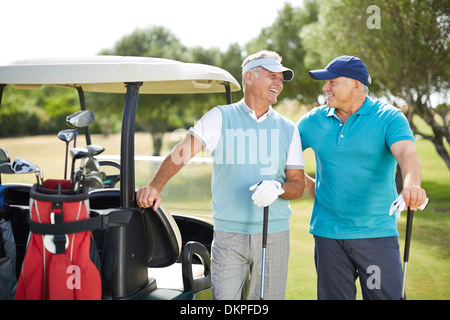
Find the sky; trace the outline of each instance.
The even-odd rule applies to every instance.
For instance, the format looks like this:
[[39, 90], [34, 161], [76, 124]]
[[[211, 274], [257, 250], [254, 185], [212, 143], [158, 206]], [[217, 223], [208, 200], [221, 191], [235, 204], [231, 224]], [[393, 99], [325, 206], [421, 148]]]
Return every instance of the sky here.
[[14, 60], [32, 58], [84, 56], [96, 55], [102, 49], [112, 48], [117, 40], [131, 33], [137, 28], [145, 28], [153, 26], [164, 26], [179, 38], [182, 44], [188, 47], [201, 46], [205, 48], [218, 47], [224, 51], [232, 43], [243, 45], [259, 35], [261, 29], [271, 25], [275, 20], [280, 9], [288, 2], [295, 7], [301, 6], [302, 0], [140, 0], [79, 0], [75, 1], [59, 0], [16, 0], [12, 1], [2, 1], [0, 12], [0, 65]]

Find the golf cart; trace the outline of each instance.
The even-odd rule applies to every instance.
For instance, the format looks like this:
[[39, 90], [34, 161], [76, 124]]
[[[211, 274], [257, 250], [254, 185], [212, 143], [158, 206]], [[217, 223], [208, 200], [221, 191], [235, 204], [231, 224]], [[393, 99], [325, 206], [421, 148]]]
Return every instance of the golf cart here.
[[[184, 216], [174, 217], [166, 209], [142, 209], [135, 204], [135, 165], [134, 161], [135, 149], [134, 141], [136, 114], [139, 94], [164, 94], [209, 93], [222, 92], [226, 94], [226, 102], [231, 104], [231, 92], [240, 90], [239, 83], [225, 70], [207, 65], [188, 63], [165, 59], [140, 57], [96, 56], [91, 58], [73, 59], [41, 59], [17, 61], [0, 67], [0, 104], [2, 98], [3, 88], [7, 85], [17, 89], [38, 89], [44, 86], [52, 86], [72, 88], [78, 91], [82, 111], [86, 110], [84, 92], [125, 93], [121, 133], [120, 170], [120, 188], [103, 188], [88, 192], [91, 217], [98, 216], [106, 218], [111, 212], [128, 217], [127, 222], [122, 225], [92, 231], [101, 258], [102, 268], [102, 299], [190, 299], [207, 298], [211, 296], [210, 266], [210, 246], [212, 239], [212, 225], [202, 220]], [[6, 184], [4, 188], [4, 199], [6, 205], [14, 210], [13, 214], [28, 215], [30, 194], [34, 186], [23, 184]], [[162, 288], [158, 286], [158, 279], [153, 279], [151, 271], [155, 268], [168, 271], [169, 277], [182, 279], [181, 288]], [[197, 278], [193, 275], [194, 261], [200, 261], [202, 265], [203, 275]], [[18, 242], [18, 264], [21, 265], [26, 244]], [[23, 222], [20, 239], [27, 235], [27, 224]], [[92, 145], [89, 130], [86, 130], [86, 146]]]

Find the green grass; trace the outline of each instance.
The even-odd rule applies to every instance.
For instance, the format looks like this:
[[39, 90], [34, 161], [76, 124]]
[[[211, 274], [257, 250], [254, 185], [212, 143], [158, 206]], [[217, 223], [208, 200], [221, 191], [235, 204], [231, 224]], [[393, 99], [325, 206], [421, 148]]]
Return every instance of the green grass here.
[[[412, 239], [407, 280], [408, 299], [450, 299], [450, 238], [449, 234], [450, 218], [450, 172], [429, 141], [421, 140], [416, 142], [418, 152], [422, 165], [422, 184], [431, 200], [427, 209], [423, 212], [417, 212], [414, 216]], [[313, 255], [313, 238], [308, 232], [308, 225], [313, 202], [306, 194], [302, 199], [290, 202], [294, 212], [291, 219], [291, 249], [288, 278], [287, 299], [292, 300], [316, 299], [316, 279]], [[167, 186], [163, 194], [163, 205], [174, 213], [196, 215], [211, 219], [209, 180], [210, 182], [210, 167], [203, 165], [187, 165]], [[0, 139], [0, 147], [5, 147], [12, 158], [23, 157], [37, 164], [43, 169], [46, 178], [62, 178], [64, 169], [64, 161], [65, 145], [55, 137], [49, 136], [6, 139]], [[104, 154], [113, 155], [119, 154], [120, 138], [117, 134], [107, 138], [100, 136], [93, 136], [93, 143], [105, 146]], [[156, 169], [152, 165], [144, 162], [136, 162], [136, 183], [138, 187], [147, 184]], [[152, 155], [150, 135], [139, 133], [136, 137], [136, 155]], [[2, 175], [2, 183], [13, 182], [35, 183], [34, 174], [12, 176]], [[401, 250], [403, 250], [405, 225], [406, 220], [404, 212], [398, 222]], [[314, 157], [311, 151], [305, 151], [306, 172], [314, 172]], [[83, 146], [81, 139], [77, 146]]]

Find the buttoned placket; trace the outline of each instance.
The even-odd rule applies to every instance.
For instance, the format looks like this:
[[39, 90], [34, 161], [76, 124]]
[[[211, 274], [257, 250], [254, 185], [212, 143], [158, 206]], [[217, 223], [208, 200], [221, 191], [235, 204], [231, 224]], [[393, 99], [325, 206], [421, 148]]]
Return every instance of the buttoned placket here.
[[353, 114], [347, 119], [345, 123], [342, 123], [341, 119], [340, 119], [334, 114], [333, 113], [333, 117], [337, 119], [339, 122], [340, 129], [339, 132], [337, 139], [337, 146], [336, 150], [339, 151], [344, 151], [344, 147], [345, 139], [348, 133], [348, 131], [350, 127], [356, 119], [357, 119], [358, 115], [356, 112], [355, 114]]
[[338, 120], [340, 128], [339, 133], [337, 139], [337, 143], [336, 151], [344, 151], [344, 143], [350, 127], [356, 120], [360, 115], [364, 115], [369, 114], [371, 109], [373, 105], [373, 101], [368, 97], [367, 97], [364, 103], [358, 111], [353, 114], [343, 123], [335, 113], [335, 109], [330, 108], [327, 114], [328, 117], [333, 117]]

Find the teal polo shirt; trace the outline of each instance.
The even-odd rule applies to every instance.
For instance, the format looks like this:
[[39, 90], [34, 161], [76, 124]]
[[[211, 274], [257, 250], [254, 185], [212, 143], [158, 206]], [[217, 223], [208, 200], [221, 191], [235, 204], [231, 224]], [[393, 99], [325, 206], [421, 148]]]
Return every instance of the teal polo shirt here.
[[301, 138], [303, 150], [310, 148], [314, 150], [316, 162], [316, 194], [309, 229], [313, 235], [335, 239], [350, 239], [398, 236], [395, 215], [389, 216], [390, 206], [397, 196], [395, 181], [395, 174], [397, 163], [390, 149], [391, 145], [400, 140], [414, 140], [408, 121], [400, 110], [392, 106], [367, 97], [360, 109], [348, 118], [344, 125], [336, 115], [334, 108], [323, 106], [315, 108], [301, 118], [297, 124]]

